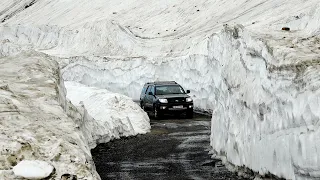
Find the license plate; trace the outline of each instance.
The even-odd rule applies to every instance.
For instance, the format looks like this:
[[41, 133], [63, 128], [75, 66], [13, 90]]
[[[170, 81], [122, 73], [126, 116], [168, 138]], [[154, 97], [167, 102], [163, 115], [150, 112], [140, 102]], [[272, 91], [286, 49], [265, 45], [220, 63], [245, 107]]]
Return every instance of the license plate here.
[[182, 109], [183, 107], [183, 105], [178, 105], [180, 106], [173, 106], [174, 109]]

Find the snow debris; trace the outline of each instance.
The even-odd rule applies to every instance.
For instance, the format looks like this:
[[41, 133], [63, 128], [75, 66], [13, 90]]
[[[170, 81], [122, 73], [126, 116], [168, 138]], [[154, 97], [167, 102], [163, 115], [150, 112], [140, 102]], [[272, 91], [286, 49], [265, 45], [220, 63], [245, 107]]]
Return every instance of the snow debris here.
[[54, 168], [53, 166], [48, 163], [44, 161], [34, 160], [24, 160], [20, 162], [15, 166], [13, 167], [13, 171], [16, 177], [22, 177], [28, 179], [42, 179], [46, 178], [53, 172]]

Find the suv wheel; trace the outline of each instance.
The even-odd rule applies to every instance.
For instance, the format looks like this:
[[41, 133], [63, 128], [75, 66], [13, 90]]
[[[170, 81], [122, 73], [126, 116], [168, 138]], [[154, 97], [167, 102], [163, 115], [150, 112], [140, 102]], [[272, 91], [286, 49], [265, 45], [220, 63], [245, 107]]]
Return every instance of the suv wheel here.
[[191, 119], [193, 118], [193, 109], [189, 109], [191, 110], [187, 110], [186, 114], [186, 118]]
[[154, 115], [155, 119], [157, 119], [161, 118], [162, 115], [158, 112], [157, 108], [154, 107]]

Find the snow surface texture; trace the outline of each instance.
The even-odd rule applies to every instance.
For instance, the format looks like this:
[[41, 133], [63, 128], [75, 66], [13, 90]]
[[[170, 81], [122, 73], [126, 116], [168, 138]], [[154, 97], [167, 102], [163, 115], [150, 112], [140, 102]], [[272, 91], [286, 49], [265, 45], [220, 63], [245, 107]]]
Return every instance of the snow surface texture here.
[[120, 138], [122, 136], [130, 136], [139, 134], [143, 134], [150, 131], [151, 128], [148, 115], [141, 109], [137, 103], [133, 102], [131, 98], [118, 94], [110, 92], [104, 89], [100, 89], [92, 87], [87, 87], [81, 84], [74, 82], [65, 82], [65, 86], [67, 90], [67, 98], [71, 100], [74, 105], [79, 105], [83, 104], [87, 111], [98, 123], [98, 128], [94, 131], [98, 136], [102, 136], [99, 139], [99, 143], [108, 142], [112, 139], [116, 138]]
[[22, 177], [28, 179], [42, 179], [46, 178], [53, 172], [54, 168], [53, 166], [44, 161], [34, 160], [36, 161], [25, 160], [23, 160], [17, 164], [13, 169], [14, 174], [18, 177]]
[[[248, 167], [262, 174], [269, 173], [292, 179], [306, 179], [312, 177], [320, 177], [319, 152], [319, 126], [318, 122], [319, 118], [319, 80], [318, 69], [319, 63], [320, 5], [318, 0], [282, 0], [257, 0], [253, 1], [241, 0], [236, 1], [227, 0], [213, 1], [209, 0], [171, 1], [141, 0], [107, 1], [101, 0], [89, 1], [85, 0], [80, 2], [55, 0], [51, 1], [37, 0], [29, 7], [31, 0], [23, 0], [18, 3], [12, 1], [0, 2], [1, 13], [0, 18], [3, 22], [0, 27], [0, 56], [14, 54], [27, 49], [35, 49], [57, 57], [63, 68], [63, 78], [125, 94], [137, 99], [142, 83], [153, 80], [175, 80], [191, 91], [197, 107], [207, 110], [211, 109], [213, 114], [211, 144], [217, 155], [226, 157], [226, 160], [235, 165]], [[290, 27], [291, 31], [287, 32], [281, 31], [281, 27]]]
[[77, 124], [74, 120], [80, 121], [71, 116], [78, 116], [79, 120], [84, 118], [78, 111], [71, 111], [74, 107], [66, 101], [63, 82], [60, 78], [60, 74], [58, 64], [47, 56], [42, 54], [33, 52], [34, 53], [23, 53], [16, 56], [6, 57], [0, 59], [0, 72], [1, 76], [0, 83], [0, 117], [1, 121], [0, 128], [1, 132], [0, 139], [0, 148], [1, 152], [0, 161], [0, 179], [14, 179], [13, 174], [9, 170], [18, 163], [23, 160], [40, 160], [48, 162], [55, 167], [55, 172], [51, 178], [58, 178], [67, 173], [76, 175], [80, 178], [93, 179], [100, 179], [95, 170], [86, 138], [79, 127], [87, 124]]
[[[1, 151], [0, 166], [0, 179], [13, 179], [12, 174], [9, 170], [14, 166], [13, 170], [15, 175], [19, 177], [21, 176], [30, 179], [36, 179], [41, 176], [49, 176], [52, 171], [48, 174], [49, 169], [44, 169], [44, 172], [34, 170], [33, 162], [40, 164], [36, 161], [22, 161], [25, 159], [36, 160], [40, 159], [49, 162], [55, 167], [55, 173], [51, 178], [56, 178], [60, 177], [64, 174], [75, 174], [78, 178], [93, 179], [100, 179], [96, 172], [91, 156], [90, 149], [95, 147], [97, 143], [108, 142], [112, 139], [117, 138], [149, 132], [150, 128], [149, 119], [146, 113], [135, 103], [130, 98], [117, 94], [95, 88], [88, 88], [72, 82], [67, 83], [68, 91], [72, 92], [70, 98], [78, 104], [77, 108], [66, 100], [64, 84], [60, 77], [60, 73], [58, 65], [55, 61], [48, 56], [37, 52], [31, 52], [8, 57], [1, 58], [0, 102], [0, 117], [2, 121], [0, 128], [2, 133], [0, 147]], [[78, 103], [83, 100], [83, 104]], [[84, 108], [88, 106], [88, 111]], [[100, 109], [96, 108], [97, 104]]]
[[[306, 179], [320, 176], [320, 155], [318, 151], [320, 138], [319, 119], [320, 88], [319, 76], [320, 64], [318, 52], [311, 52], [306, 56], [300, 56], [292, 51], [285, 55], [290, 58], [293, 63], [289, 64], [288, 59], [281, 59], [286, 47], [281, 52], [279, 48], [275, 49], [270, 46], [275, 40], [262, 41], [253, 34], [244, 30], [241, 26], [233, 28], [227, 27], [220, 33], [211, 37], [209, 48], [209, 58], [213, 60], [217, 69], [213, 73], [217, 74], [213, 84], [215, 88], [213, 102], [214, 109], [212, 117], [212, 127], [211, 144], [217, 155], [226, 156], [226, 160], [237, 166], [245, 165], [251, 169], [262, 174], [272, 173], [278, 176], [293, 179]], [[292, 37], [287, 37], [286, 40], [281, 40], [284, 34], [275, 41], [286, 43], [291, 46]], [[320, 40], [317, 37], [304, 40], [310, 43]]]

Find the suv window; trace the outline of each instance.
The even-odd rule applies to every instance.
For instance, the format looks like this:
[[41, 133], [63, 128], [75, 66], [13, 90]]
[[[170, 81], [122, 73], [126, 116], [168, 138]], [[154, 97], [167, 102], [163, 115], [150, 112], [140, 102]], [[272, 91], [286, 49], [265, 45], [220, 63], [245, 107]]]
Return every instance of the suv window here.
[[155, 90], [154, 86], [149, 87], [151, 88], [151, 92], [152, 92], [154, 96], [155, 94]]
[[149, 92], [153, 92], [151, 93], [155, 94], [154, 91], [154, 86], [150, 85], [150, 87], [149, 85], [146, 93], [148, 96]]
[[177, 85], [165, 85], [161, 86], [157, 86], [156, 89], [156, 95], [160, 95], [175, 94], [185, 94], [185, 92], [181, 86]]
[[148, 96], [149, 92], [151, 92], [152, 86], [148, 86], [146, 93]]
[[149, 86], [144, 86], [142, 90], [141, 94], [146, 94], [147, 88]]

